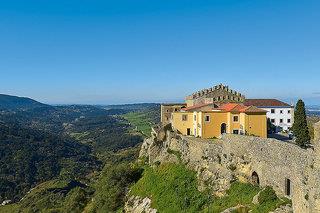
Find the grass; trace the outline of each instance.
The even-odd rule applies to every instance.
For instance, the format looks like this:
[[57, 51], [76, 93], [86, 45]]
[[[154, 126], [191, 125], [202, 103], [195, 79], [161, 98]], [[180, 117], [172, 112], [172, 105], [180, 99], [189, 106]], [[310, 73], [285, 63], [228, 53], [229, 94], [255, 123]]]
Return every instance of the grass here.
[[136, 195], [142, 197], [149, 197], [152, 201], [152, 207], [156, 209], [160, 212], [192, 212], [215, 213], [221, 212], [229, 208], [241, 205], [245, 207], [234, 212], [247, 212], [251, 209], [253, 213], [266, 213], [272, 211], [282, 205], [284, 205], [290, 202], [288, 199], [280, 199], [276, 196], [274, 191], [268, 187], [260, 193], [259, 200], [262, 202], [258, 205], [252, 204], [253, 197], [259, 193], [262, 189], [257, 186], [254, 186], [248, 183], [244, 183], [236, 182], [232, 183], [230, 188], [223, 197], [210, 196], [210, 194], [206, 192], [202, 192], [198, 191], [196, 173], [187, 169], [183, 164], [171, 164], [167, 163], [154, 168], [150, 167], [145, 168], [142, 178], [134, 185], [131, 188], [131, 195]]
[[181, 152], [172, 150], [170, 149], [169, 149], [166, 151], [170, 154], [171, 154], [175, 155], [178, 159], [180, 163], [182, 161], [181, 158], [181, 154], [182, 156]]
[[291, 203], [291, 202], [289, 199], [285, 198], [279, 199], [276, 194], [274, 190], [270, 187], [267, 187], [260, 193], [259, 198], [259, 205], [256, 205], [252, 207], [252, 213], [268, 212], [272, 211], [277, 208], [283, 205], [285, 205]]
[[227, 190], [227, 195], [223, 197], [219, 198], [214, 198], [212, 203], [210, 204], [208, 208], [206, 208], [204, 212], [220, 212], [224, 210], [238, 205], [242, 205], [246, 206], [251, 204], [252, 202], [253, 197], [259, 193], [260, 189], [260, 188], [247, 183], [233, 182], [229, 190]]
[[16, 204], [8, 204], [10, 205], [0, 206], [0, 212], [3, 213], [11, 213], [18, 212], [18, 205]]
[[157, 209], [160, 212], [198, 212], [207, 201], [208, 197], [203, 193], [199, 192], [197, 189], [197, 181], [195, 172], [191, 171], [187, 169], [183, 165], [179, 164], [163, 164], [158, 167], [154, 169], [150, 167], [147, 167], [144, 172], [143, 176], [131, 189], [131, 195], [137, 195], [141, 197], [148, 197], [152, 199], [152, 207]]
[[123, 117], [127, 120], [128, 120], [131, 125], [136, 128], [137, 128], [137, 131], [141, 132], [144, 136], [149, 137], [151, 136], [151, 129], [153, 122], [153, 121], [147, 113], [143, 112], [129, 112], [131, 113], [124, 114]]

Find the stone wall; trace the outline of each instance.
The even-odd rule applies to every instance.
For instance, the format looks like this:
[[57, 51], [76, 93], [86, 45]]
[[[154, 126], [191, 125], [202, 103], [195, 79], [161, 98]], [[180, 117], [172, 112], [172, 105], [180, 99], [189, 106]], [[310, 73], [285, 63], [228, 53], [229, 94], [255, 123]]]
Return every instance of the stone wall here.
[[[210, 188], [215, 195], [223, 195], [229, 187], [231, 182], [235, 180], [246, 181], [257, 181], [252, 176], [253, 174], [257, 175], [261, 186], [272, 186], [279, 196], [286, 196], [292, 199], [294, 212], [320, 212], [320, 165], [319, 136], [315, 148], [316, 149], [302, 149], [296, 145], [272, 139], [264, 139], [250, 136], [230, 135], [223, 135], [221, 139], [211, 140], [207, 140], [179, 135], [168, 130], [165, 137], [162, 132], [160, 139], [155, 133], [153, 138], [146, 139], [139, 155], [149, 157], [149, 163], [152, 164], [156, 162], [183, 162], [190, 168], [197, 171], [199, 182], [199, 190]], [[172, 153], [180, 152], [180, 156], [173, 155]], [[320, 122], [316, 128], [320, 133]], [[288, 181], [290, 181], [290, 191], [288, 191]]]
[[206, 104], [209, 103], [216, 103], [237, 102], [242, 102], [245, 100], [245, 96], [240, 93], [235, 91], [231, 89], [229, 89], [229, 87], [222, 84], [210, 88], [201, 90], [196, 92], [191, 95], [187, 96], [186, 99], [188, 101], [192, 100], [192, 105]]
[[[252, 137], [229, 135], [223, 136], [224, 144], [224, 152], [234, 156], [232, 158], [241, 158], [248, 159], [250, 166], [248, 170], [242, 174], [250, 179], [250, 178], [254, 172], [258, 175], [260, 184], [262, 186], [272, 186], [279, 196], [286, 196], [292, 199], [293, 205], [295, 212], [309, 212], [311, 206], [309, 202], [309, 191], [313, 187], [309, 185], [308, 180], [314, 167], [314, 151], [310, 149], [306, 150], [302, 149], [295, 145], [272, 139], [264, 139]], [[290, 192], [287, 194], [288, 187], [290, 187]], [[290, 182], [290, 186], [288, 185], [288, 181]]]

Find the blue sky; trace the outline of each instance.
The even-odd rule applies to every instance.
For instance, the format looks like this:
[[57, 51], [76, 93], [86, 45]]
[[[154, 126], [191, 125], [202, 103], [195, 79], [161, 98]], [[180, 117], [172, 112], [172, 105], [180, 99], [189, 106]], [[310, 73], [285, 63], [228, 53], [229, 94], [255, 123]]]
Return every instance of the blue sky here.
[[117, 0], [113, 1], [79, 0], [50, 0], [6, 1], [0, 0], [0, 93], [31, 97], [45, 103], [64, 104], [76, 103], [83, 104], [98, 104], [181, 101], [185, 96], [194, 91], [221, 83], [226, 84], [252, 98], [277, 98], [289, 101], [302, 98], [309, 104], [320, 104], [320, 12], [320, 1], [272, 0], [265, 1], [255, 0], [213, 0], [209, 1], [197, 0]]

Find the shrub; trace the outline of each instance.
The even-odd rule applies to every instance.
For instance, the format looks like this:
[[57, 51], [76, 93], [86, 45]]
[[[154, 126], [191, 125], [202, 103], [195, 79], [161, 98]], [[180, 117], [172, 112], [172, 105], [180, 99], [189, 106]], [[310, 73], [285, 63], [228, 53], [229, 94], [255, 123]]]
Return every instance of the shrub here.
[[272, 187], [269, 186], [265, 188], [260, 194], [258, 200], [260, 204], [262, 204], [266, 202], [277, 200], [278, 198], [275, 192], [272, 188]]

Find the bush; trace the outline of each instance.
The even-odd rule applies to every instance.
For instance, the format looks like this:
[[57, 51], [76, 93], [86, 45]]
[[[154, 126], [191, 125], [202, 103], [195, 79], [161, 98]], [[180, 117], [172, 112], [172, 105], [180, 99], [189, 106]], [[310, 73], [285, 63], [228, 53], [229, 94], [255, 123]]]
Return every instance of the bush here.
[[263, 204], [263, 203], [277, 200], [278, 198], [275, 192], [272, 188], [272, 187], [269, 186], [265, 188], [260, 194], [258, 198], [259, 204]]
[[267, 213], [274, 210], [279, 207], [290, 203], [290, 200], [285, 198], [281, 199], [278, 198], [274, 190], [270, 187], [266, 187], [260, 194], [258, 198], [259, 204], [259, 205], [254, 206], [252, 209], [252, 213]]

